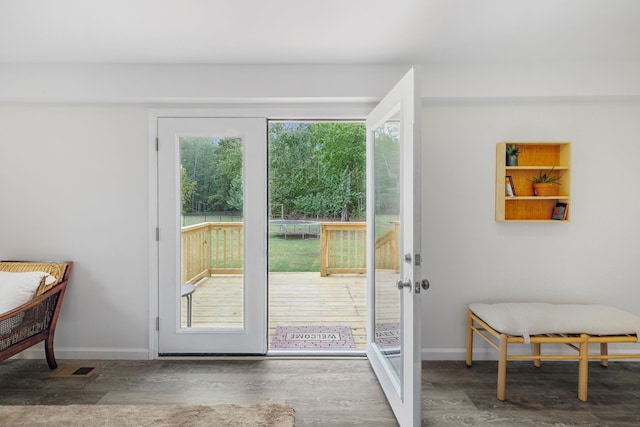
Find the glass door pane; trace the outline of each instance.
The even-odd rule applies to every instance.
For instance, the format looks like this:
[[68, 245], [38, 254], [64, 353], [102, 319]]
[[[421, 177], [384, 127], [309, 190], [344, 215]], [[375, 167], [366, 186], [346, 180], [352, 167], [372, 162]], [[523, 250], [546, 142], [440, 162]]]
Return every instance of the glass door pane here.
[[[243, 161], [244, 143], [241, 137], [197, 136], [179, 136], [182, 226], [181, 231], [181, 327], [243, 327], [244, 307], [243, 284], [243, 248], [244, 235], [243, 213], [244, 187]], [[195, 323], [193, 314], [194, 308], [196, 312]]]
[[400, 123], [396, 117], [389, 120], [374, 131], [374, 154], [375, 170], [374, 174], [375, 202], [374, 220], [375, 228], [375, 327], [374, 339], [382, 354], [388, 361], [396, 380], [400, 380], [401, 372], [400, 323], [401, 319], [401, 294], [397, 289], [396, 283], [400, 277], [400, 194]]

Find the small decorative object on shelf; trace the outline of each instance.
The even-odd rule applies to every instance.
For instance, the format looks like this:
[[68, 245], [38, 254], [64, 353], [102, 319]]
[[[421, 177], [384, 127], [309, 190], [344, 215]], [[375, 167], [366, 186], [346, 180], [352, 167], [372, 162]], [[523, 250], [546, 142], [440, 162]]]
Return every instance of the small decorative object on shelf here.
[[[537, 222], [564, 223], [570, 221], [570, 214], [566, 208], [563, 221], [552, 219], [552, 215], [557, 203], [569, 204], [571, 199], [571, 143], [563, 141], [509, 141], [496, 143], [495, 220], [499, 222]], [[510, 165], [505, 161], [508, 157], [507, 153], [518, 152], [518, 165]], [[551, 186], [551, 191], [545, 193], [538, 186]]]
[[511, 176], [506, 176], [505, 179], [505, 187], [506, 189], [505, 196], [509, 197], [513, 197], [516, 196], [515, 188], [513, 182], [513, 180]]
[[555, 167], [554, 165], [549, 171], [543, 173], [541, 169], [538, 176], [531, 178], [533, 185], [533, 194], [536, 196], [554, 196], [558, 194], [558, 187], [556, 187], [560, 185], [560, 176], [556, 175], [551, 175]]
[[569, 204], [561, 202], [556, 203], [556, 204], [552, 213], [551, 219], [554, 220], [566, 220], [568, 211], [568, 205]]
[[518, 166], [518, 155], [520, 151], [518, 146], [513, 144], [506, 148], [506, 166]]

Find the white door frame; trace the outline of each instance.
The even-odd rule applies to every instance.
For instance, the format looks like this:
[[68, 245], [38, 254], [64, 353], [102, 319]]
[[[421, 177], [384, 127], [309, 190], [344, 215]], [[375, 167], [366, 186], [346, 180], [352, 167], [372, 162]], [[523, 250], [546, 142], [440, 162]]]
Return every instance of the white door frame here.
[[149, 109], [148, 114], [148, 138], [147, 142], [148, 156], [149, 214], [148, 244], [149, 248], [149, 299], [148, 360], [158, 359], [158, 331], [156, 327], [159, 316], [158, 297], [158, 282], [159, 278], [158, 269], [158, 242], [156, 238], [158, 213], [158, 172], [156, 143], [158, 136], [158, 119], [163, 117], [224, 118], [266, 117], [275, 120], [364, 120], [375, 104], [368, 100], [349, 98], [327, 100], [323, 103], [316, 100], [311, 101], [301, 98], [293, 101], [289, 99], [277, 100], [247, 100], [239, 99], [234, 101], [229, 105], [204, 108], [182, 108], [175, 106], [165, 108]]
[[[158, 178], [160, 192], [158, 198], [161, 211], [159, 217], [160, 232], [159, 245], [159, 315], [160, 319], [159, 350], [163, 354], [265, 354], [267, 347], [267, 276], [266, 272], [267, 236], [267, 198], [266, 194], [267, 164], [266, 117], [230, 118], [158, 118], [159, 127]], [[241, 326], [180, 327], [181, 301], [180, 285], [182, 276], [180, 254], [181, 241], [180, 206], [180, 138], [191, 136], [218, 137], [236, 137], [242, 140], [244, 227], [242, 249], [244, 253], [244, 272], [242, 276], [242, 317]]]

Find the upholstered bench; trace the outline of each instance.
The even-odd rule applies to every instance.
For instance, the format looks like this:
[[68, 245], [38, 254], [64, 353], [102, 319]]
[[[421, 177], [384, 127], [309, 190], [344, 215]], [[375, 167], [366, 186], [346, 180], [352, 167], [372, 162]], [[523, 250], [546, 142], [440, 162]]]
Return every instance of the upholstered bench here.
[[[540, 367], [541, 359], [566, 360], [579, 360], [578, 398], [583, 401], [587, 401], [588, 373], [588, 363], [590, 359], [599, 359], [602, 366], [608, 366], [608, 359], [619, 359], [640, 358], [639, 353], [608, 355], [608, 343], [637, 343], [640, 336], [640, 317], [616, 308], [600, 305], [584, 305], [533, 303], [499, 303], [497, 304], [470, 304], [468, 312], [466, 365], [472, 367], [473, 334], [476, 333], [499, 352], [498, 363], [497, 396], [499, 400], [505, 400], [506, 376], [506, 361], [516, 359], [533, 360], [535, 366]], [[541, 344], [565, 344], [577, 352], [570, 354], [541, 354]], [[532, 354], [518, 355], [508, 354], [508, 344], [532, 344]], [[599, 354], [589, 354], [589, 344], [599, 344]]]
[[0, 266], [0, 362], [28, 348], [41, 341], [45, 341], [45, 353], [48, 364], [51, 369], [55, 369], [57, 365], [54, 354], [53, 345], [55, 328], [73, 263], [69, 262], [41, 262], [1, 261]]

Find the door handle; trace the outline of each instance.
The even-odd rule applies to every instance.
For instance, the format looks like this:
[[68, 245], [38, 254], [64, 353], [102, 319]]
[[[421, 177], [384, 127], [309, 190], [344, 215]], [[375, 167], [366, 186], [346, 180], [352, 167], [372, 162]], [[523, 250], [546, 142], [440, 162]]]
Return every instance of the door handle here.
[[411, 279], [407, 279], [403, 280], [402, 279], [398, 279], [396, 283], [398, 290], [403, 290], [403, 288], [407, 288], [411, 289], [412, 285], [412, 283]]
[[426, 279], [421, 280], [423, 281], [417, 282], [415, 284], [415, 293], [418, 294], [422, 291], [420, 290], [428, 290], [430, 287], [430, 282]]

